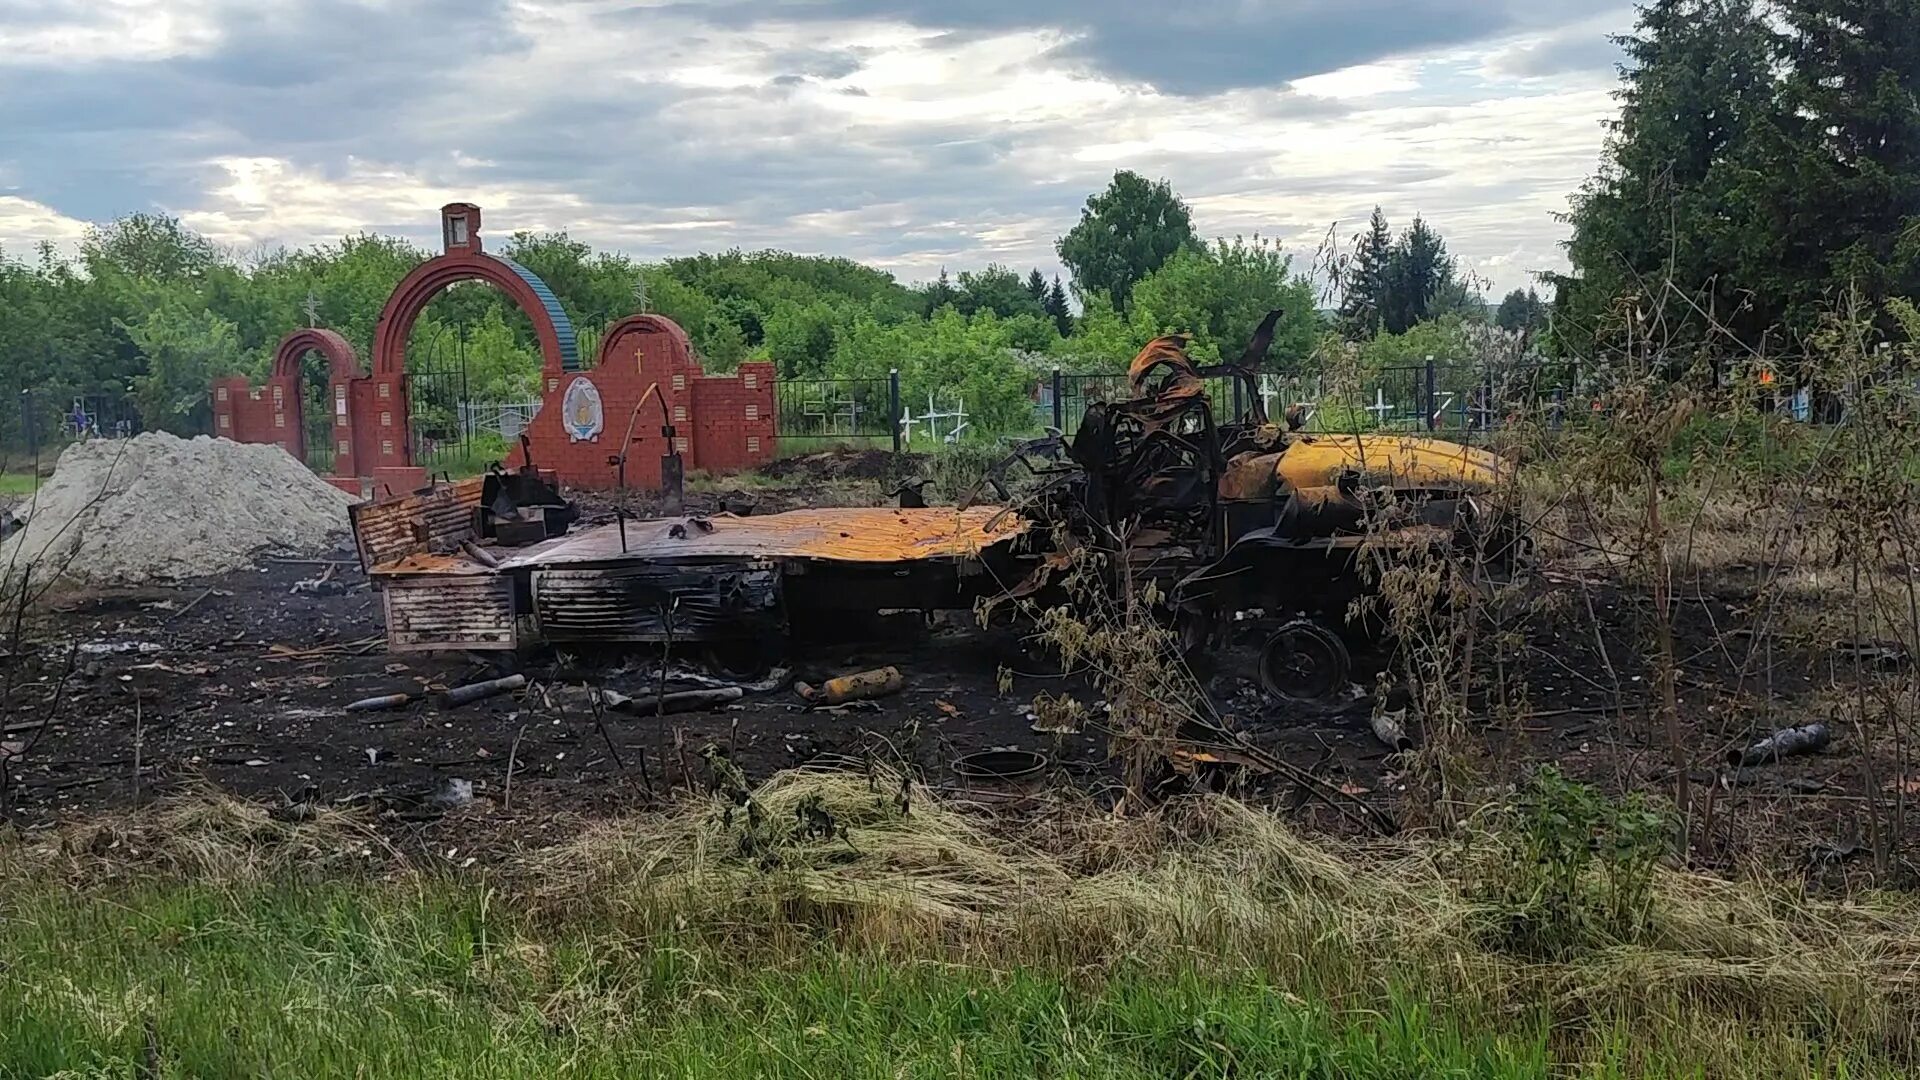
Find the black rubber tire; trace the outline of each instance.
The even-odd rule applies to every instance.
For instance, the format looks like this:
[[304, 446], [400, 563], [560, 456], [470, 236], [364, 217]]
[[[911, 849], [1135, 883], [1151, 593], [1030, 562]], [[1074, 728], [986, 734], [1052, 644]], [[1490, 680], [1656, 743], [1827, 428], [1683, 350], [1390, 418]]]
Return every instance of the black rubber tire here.
[[741, 639], [711, 642], [705, 647], [703, 658], [714, 675], [720, 678], [740, 682], [753, 682], [765, 677], [782, 658], [785, 650], [784, 638], [771, 636], [764, 638]]
[[1269, 637], [1261, 652], [1259, 670], [1262, 686], [1272, 696], [1299, 701], [1320, 701], [1332, 696], [1348, 683], [1352, 667], [1351, 656], [1345, 644], [1337, 634], [1312, 620], [1301, 619], [1282, 626]]

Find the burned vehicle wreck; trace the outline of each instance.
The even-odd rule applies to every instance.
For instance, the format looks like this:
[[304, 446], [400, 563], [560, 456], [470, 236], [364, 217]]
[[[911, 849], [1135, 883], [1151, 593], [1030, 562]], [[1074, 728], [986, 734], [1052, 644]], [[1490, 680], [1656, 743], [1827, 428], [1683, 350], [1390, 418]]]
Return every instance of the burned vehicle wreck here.
[[[1148, 343], [1129, 366], [1130, 399], [1090, 405], [1075, 435], [1026, 442], [995, 468], [984, 485], [1005, 502], [1015, 493], [1010, 474], [1020, 469], [1030, 490], [1019, 510], [1062, 544], [1085, 545], [1103, 554], [1110, 590], [1139, 589], [1152, 582], [1190, 660], [1198, 662], [1230, 642], [1256, 638], [1259, 680], [1270, 694], [1293, 699], [1319, 698], [1347, 685], [1354, 647], [1376, 646], [1382, 629], [1355, 609], [1386, 566], [1438, 550], [1469, 549], [1501, 564], [1521, 547], [1515, 523], [1494, 497], [1514, 476], [1512, 464], [1492, 451], [1405, 433], [1303, 434], [1297, 409], [1281, 424], [1269, 420], [1255, 378], [1280, 312], [1269, 313], [1239, 362], [1200, 366], [1188, 358], [1185, 337], [1170, 334]], [[1246, 411], [1221, 423], [1206, 390], [1209, 379], [1241, 382]], [[1041, 604], [1069, 602], [1031, 579], [1015, 590]], [[1042, 577], [1062, 565], [1057, 558], [1036, 568]]]
[[[1507, 461], [1486, 450], [1401, 434], [1307, 434], [1269, 419], [1254, 380], [1279, 313], [1273, 312], [1237, 363], [1193, 364], [1179, 335], [1154, 339], [1129, 367], [1130, 398], [1090, 404], [1076, 433], [1021, 442], [959, 506], [803, 509], [761, 516], [699, 515], [606, 523], [572, 531], [571, 509], [530, 469], [448, 484], [354, 508], [353, 525], [363, 565], [384, 593], [388, 644], [393, 651], [516, 649], [537, 643], [666, 646], [680, 654], [703, 651], [716, 668], [737, 674], [761, 669], [787, 644], [883, 611], [965, 610], [1015, 597], [1008, 609], [1074, 603], [1059, 579], [1071, 548], [1100, 552], [1110, 590], [1153, 588], [1191, 656], [1257, 637], [1260, 682], [1274, 695], [1311, 699], [1347, 685], [1351, 646], [1370, 636], [1349, 614], [1371, 579], [1366, 561], [1453, 545], [1476, 545], [1499, 556], [1512, 546], [1511, 529], [1486, 498], [1513, 474]], [[1245, 382], [1246, 413], [1219, 421], [1205, 386], [1220, 377]]]

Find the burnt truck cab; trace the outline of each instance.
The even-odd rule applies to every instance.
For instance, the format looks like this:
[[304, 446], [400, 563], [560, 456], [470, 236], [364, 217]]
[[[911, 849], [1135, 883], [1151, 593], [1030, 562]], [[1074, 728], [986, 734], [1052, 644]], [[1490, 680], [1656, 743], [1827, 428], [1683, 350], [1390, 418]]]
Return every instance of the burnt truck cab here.
[[[1131, 587], [1155, 580], [1192, 658], [1202, 658], [1232, 631], [1264, 635], [1261, 676], [1270, 691], [1292, 697], [1318, 697], [1345, 683], [1350, 664], [1349, 645], [1378, 635], [1349, 614], [1389, 562], [1442, 548], [1476, 550], [1502, 559], [1515, 545], [1497, 496], [1515, 477], [1510, 461], [1488, 450], [1410, 433], [1304, 434], [1295, 415], [1284, 425], [1269, 420], [1254, 377], [1278, 312], [1261, 325], [1240, 363], [1198, 366], [1187, 357], [1185, 337], [1173, 334], [1151, 341], [1130, 365], [1130, 399], [1091, 405], [1065, 451], [1078, 471], [1050, 489], [1036, 518], [1072, 523], [1082, 541], [1103, 549]], [[1237, 380], [1248, 412], [1220, 423], [1206, 389], [1210, 380]]]

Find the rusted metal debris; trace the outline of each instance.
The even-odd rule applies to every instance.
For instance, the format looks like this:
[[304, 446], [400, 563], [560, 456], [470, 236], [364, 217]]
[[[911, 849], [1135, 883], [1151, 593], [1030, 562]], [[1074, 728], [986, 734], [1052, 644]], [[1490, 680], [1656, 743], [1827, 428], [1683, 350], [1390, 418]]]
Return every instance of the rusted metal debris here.
[[904, 686], [904, 679], [897, 667], [888, 667], [860, 672], [827, 680], [818, 689], [804, 684], [797, 684], [796, 689], [803, 698], [816, 705], [833, 706], [900, 693]]
[[[355, 509], [356, 542], [370, 576], [383, 592], [391, 649], [513, 650], [534, 643], [638, 643], [729, 657], [728, 670], [762, 670], [782, 653], [785, 641], [880, 611], [966, 610], [997, 599], [1022, 612], [1080, 603], [1087, 594], [1075, 553], [1091, 552], [1099, 589], [1153, 591], [1155, 613], [1173, 625], [1190, 657], [1216, 650], [1234, 633], [1264, 643], [1261, 675], [1271, 693], [1287, 699], [1323, 699], [1348, 688], [1349, 644], [1365, 645], [1368, 628], [1348, 625], [1347, 614], [1369, 587], [1362, 560], [1486, 540], [1495, 516], [1482, 497], [1511, 476], [1511, 465], [1485, 450], [1401, 434], [1338, 436], [1301, 434], [1297, 420], [1272, 424], [1256, 377], [1280, 313], [1271, 311], [1237, 362], [1196, 365], [1179, 335], [1154, 339], [1129, 365], [1130, 399], [1090, 404], [1075, 434], [1025, 441], [982, 482], [1009, 505], [808, 509], [758, 516], [667, 517], [568, 531], [575, 516], [530, 468], [433, 488]], [[849, 702], [898, 689], [895, 679], [818, 692], [819, 703]], [[1031, 474], [1031, 490], [1014, 505], [1006, 478], [1016, 462]], [[1233, 388], [1234, 409], [1207, 388], [1222, 378]], [[523, 525], [546, 537], [508, 551]], [[922, 501], [911, 484], [897, 491], [903, 503]]]
[[607, 708], [637, 716], [662, 715], [718, 708], [741, 700], [746, 693], [740, 686], [696, 689], [662, 694], [631, 696], [610, 690], [599, 691]]
[[419, 700], [421, 696], [411, 693], [395, 693], [359, 699], [345, 706], [345, 711], [352, 712], [379, 711], [403, 708]]
[[527, 681], [524, 675], [516, 673], [500, 678], [473, 683], [449, 689], [440, 695], [438, 701], [444, 707], [457, 707], [520, 690], [526, 686]]
[[1740, 767], [1748, 767], [1774, 762], [1782, 758], [1821, 752], [1831, 743], [1831, 731], [1825, 723], [1816, 722], [1808, 724], [1781, 729], [1743, 749], [1735, 748], [1727, 751], [1728, 764]]

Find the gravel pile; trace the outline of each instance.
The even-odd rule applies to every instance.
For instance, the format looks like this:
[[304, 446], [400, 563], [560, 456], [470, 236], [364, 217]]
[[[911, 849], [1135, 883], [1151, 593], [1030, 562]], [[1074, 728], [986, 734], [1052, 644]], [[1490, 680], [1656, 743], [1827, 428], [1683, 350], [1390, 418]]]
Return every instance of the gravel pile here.
[[32, 498], [11, 509], [26, 525], [0, 545], [0, 578], [10, 578], [32, 566], [35, 580], [63, 566], [66, 579], [93, 584], [129, 584], [213, 575], [249, 566], [262, 550], [309, 552], [327, 548], [348, 526], [349, 495], [326, 483], [278, 446], [239, 443], [203, 436], [186, 440], [164, 433], [145, 433], [131, 439], [88, 440], [66, 448], [51, 476]]

